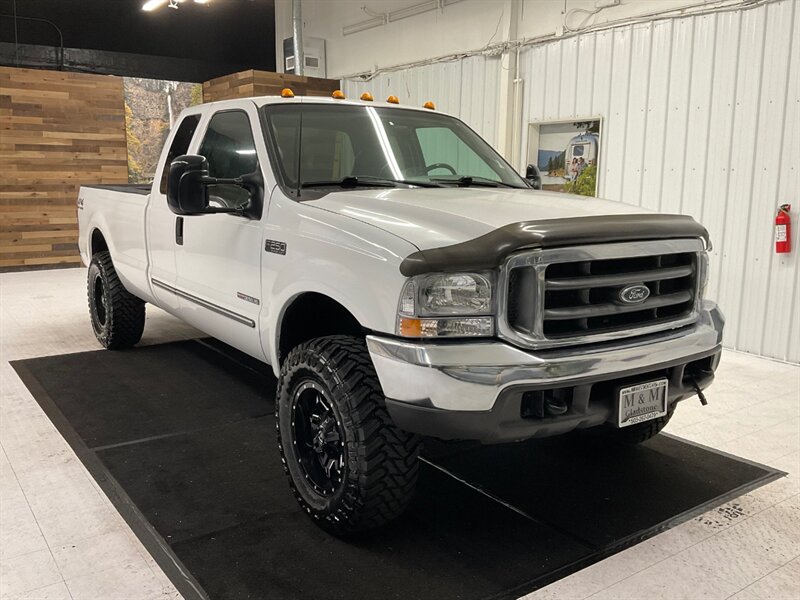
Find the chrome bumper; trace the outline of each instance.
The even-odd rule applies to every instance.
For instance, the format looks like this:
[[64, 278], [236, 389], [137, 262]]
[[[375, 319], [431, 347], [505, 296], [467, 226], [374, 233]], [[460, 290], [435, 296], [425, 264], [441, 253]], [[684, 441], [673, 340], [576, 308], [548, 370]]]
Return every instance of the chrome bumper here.
[[724, 317], [715, 304], [705, 300], [698, 319], [694, 324], [670, 331], [612, 342], [568, 348], [529, 352], [496, 340], [488, 341], [415, 342], [372, 336], [367, 336], [367, 345], [385, 395], [390, 399], [423, 407], [456, 411], [490, 411], [503, 391], [513, 386], [526, 385], [543, 389], [614, 378], [652, 367], [654, 369], [690, 361], [720, 349]]

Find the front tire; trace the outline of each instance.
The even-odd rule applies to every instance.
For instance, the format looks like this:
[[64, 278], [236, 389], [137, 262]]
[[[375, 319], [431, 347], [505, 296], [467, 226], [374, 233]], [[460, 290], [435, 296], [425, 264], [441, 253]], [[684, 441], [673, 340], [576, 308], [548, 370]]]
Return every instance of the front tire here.
[[419, 437], [396, 428], [389, 416], [379, 382], [363, 339], [346, 336], [332, 336], [315, 339], [300, 345], [290, 352], [281, 367], [276, 402], [276, 410], [279, 450], [291, 488], [299, 504], [323, 529], [339, 536], [379, 528], [399, 516], [407, 507], [413, 495], [418, 473]]
[[118, 278], [109, 252], [102, 251], [94, 254], [89, 267], [87, 291], [91, 322], [96, 338], [105, 348], [112, 350], [130, 348], [140, 341], [143, 333], [145, 321], [145, 303], [128, 292]]
[[628, 445], [637, 445], [651, 439], [660, 433], [670, 420], [675, 410], [675, 403], [668, 410], [667, 414], [661, 417], [632, 425], [622, 428], [617, 428], [610, 426], [604, 426], [597, 428], [600, 434], [609, 439]]

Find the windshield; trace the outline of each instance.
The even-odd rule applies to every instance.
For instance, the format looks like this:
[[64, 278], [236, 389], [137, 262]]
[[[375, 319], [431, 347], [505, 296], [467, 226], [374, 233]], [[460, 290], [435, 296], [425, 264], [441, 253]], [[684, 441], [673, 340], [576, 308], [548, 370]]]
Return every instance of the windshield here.
[[306, 103], [287, 105], [267, 105], [262, 108], [268, 137], [285, 186], [292, 189], [339, 185], [345, 187], [405, 184], [427, 186], [477, 185], [527, 188], [525, 181], [483, 140], [459, 120], [439, 113], [363, 106], [314, 104]]

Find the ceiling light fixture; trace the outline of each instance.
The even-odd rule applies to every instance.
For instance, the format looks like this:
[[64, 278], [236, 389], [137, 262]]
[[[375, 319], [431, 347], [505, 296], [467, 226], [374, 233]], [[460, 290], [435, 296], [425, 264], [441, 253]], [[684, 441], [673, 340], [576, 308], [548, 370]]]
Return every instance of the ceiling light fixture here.
[[[168, 6], [169, 8], [178, 9], [180, 4], [188, 0], [147, 0], [142, 6], [142, 11], [151, 12], [164, 6]], [[197, 4], [208, 4], [210, 0], [192, 0]]]

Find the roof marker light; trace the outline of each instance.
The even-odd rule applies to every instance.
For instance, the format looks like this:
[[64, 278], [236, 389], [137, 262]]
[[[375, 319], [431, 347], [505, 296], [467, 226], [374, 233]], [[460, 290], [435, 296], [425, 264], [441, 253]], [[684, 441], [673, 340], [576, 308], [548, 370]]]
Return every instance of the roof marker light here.
[[346, 99], [346, 97], [342, 90], [336, 89], [332, 94], [332, 98], [334, 99], [341, 100]]
[[399, 99], [398, 97], [394, 95], [390, 95], [387, 99], [387, 102], [389, 103], [396, 104], [400, 104]]
[[436, 110], [436, 108], [435, 104], [431, 101], [428, 101], [424, 103], [423, 108], [425, 108], [431, 110]]
[[359, 98], [363, 101], [367, 101], [372, 102], [374, 99], [371, 93], [368, 92], [364, 92]]
[[295, 96], [293, 91], [289, 88], [283, 88], [281, 92], [281, 97], [284, 98], [292, 98]]

